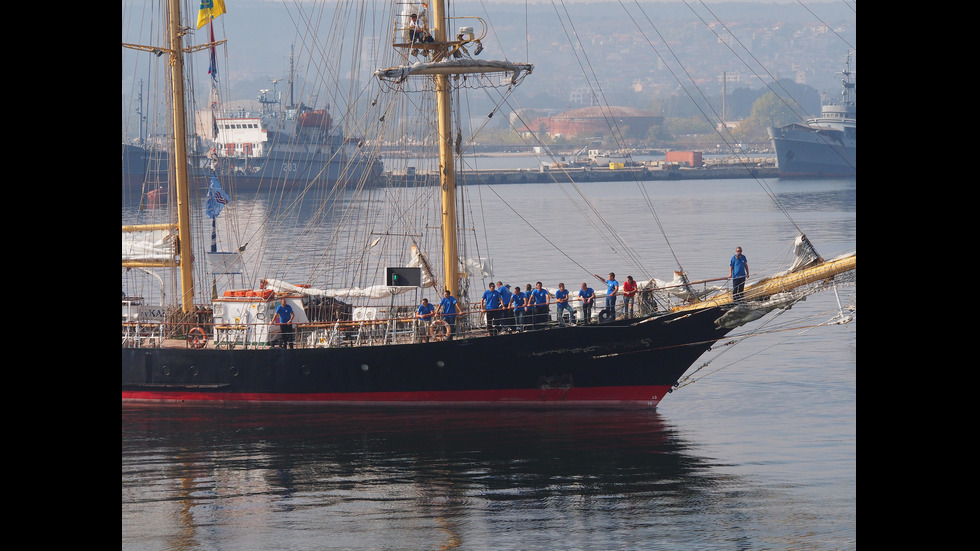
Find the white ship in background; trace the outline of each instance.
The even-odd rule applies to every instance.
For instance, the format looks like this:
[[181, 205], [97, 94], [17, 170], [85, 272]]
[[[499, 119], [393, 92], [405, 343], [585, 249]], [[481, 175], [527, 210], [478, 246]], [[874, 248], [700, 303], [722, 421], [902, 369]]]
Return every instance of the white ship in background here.
[[[383, 174], [382, 161], [376, 153], [366, 153], [362, 151], [360, 138], [347, 136], [332, 128], [332, 119], [327, 109], [314, 109], [292, 99], [292, 70], [290, 70], [288, 105], [283, 105], [275, 90], [260, 90], [257, 99], [261, 107], [259, 114], [241, 110], [227, 111], [213, 119], [209, 111], [200, 111], [196, 117], [195, 143], [189, 161], [190, 176], [197, 186], [207, 186], [210, 174], [214, 174], [225, 187], [239, 191], [262, 187], [306, 185], [313, 183], [334, 184], [343, 181], [370, 187], [379, 184]], [[140, 186], [147, 182], [166, 183], [171, 161], [166, 147], [143, 147], [123, 143], [123, 186]]]

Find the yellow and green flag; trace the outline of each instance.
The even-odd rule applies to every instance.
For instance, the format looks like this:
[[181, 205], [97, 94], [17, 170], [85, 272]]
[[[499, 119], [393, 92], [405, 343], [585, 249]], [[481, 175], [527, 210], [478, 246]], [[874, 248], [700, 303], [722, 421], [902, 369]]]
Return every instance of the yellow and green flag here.
[[224, 0], [201, 0], [197, 24], [199, 29], [212, 20], [225, 12]]

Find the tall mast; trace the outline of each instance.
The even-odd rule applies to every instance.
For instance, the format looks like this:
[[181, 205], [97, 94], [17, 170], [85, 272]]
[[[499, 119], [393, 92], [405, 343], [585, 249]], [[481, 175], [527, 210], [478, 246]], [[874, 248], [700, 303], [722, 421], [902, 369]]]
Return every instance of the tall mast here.
[[[455, 173], [455, 165], [453, 151], [450, 84], [448, 74], [436, 74], [435, 78], [438, 118], [439, 168], [440, 173], [444, 277], [446, 287], [455, 297], [459, 294], [459, 262], [457, 236]], [[433, 37], [437, 45], [435, 51], [434, 59], [446, 59], [448, 51], [444, 0], [434, 0], [433, 5]]]
[[[175, 185], [177, 205], [177, 252], [179, 256], [179, 263], [181, 283], [181, 306], [184, 313], [190, 313], [193, 309], [193, 264], [194, 260], [190, 227], [188, 170], [186, 140], [186, 118], [184, 96], [184, 87], [182, 33], [180, 22], [180, 0], [168, 0], [168, 20], [169, 48], [122, 43], [122, 47], [154, 53], [158, 56], [167, 53], [171, 69], [171, 81], [173, 112], [173, 139], [174, 151], [172, 169]], [[175, 261], [141, 260], [129, 261], [123, 260], [123, 267], [174, 267]], [[149, 225], [123, 226], [123, 232], [163, 230], [173, 231], [173, 224]], [[220, 40], [189, 48], [187, 52], [191, 52], [211, 48], [227, 41]]]
[[178, 224], [178, 252], [180, 256], [181, 304], [184, 313], [190, 313], [193, 309], [193, 249], [191, 245], [187, 160], [186, 155], [186, 127], [184, 93], [183, 54], [180, 27], [180, 0], [169, 0], [169, 22], [171, 77], [173, 99], [174, 167]]
[[[486, 34], [486, 27], [479, 17], [448, 17], [444, 0], [432, 0], [431, 24], [432, 42], [406, 42], [409, 26], [407, 13], [396, 14], [392, 47], [413, 51], [413, 57], [420, 49], [431, 56], [431, 60], [378, 70], [374, 73], [380, 79], [399, 85], [410, 76], [431, 77], [435, 86], [437, 105], [437, 123], [441, 196], [441, 223], [445, 288], [458, 296], [460, 291], [460, 265], [457, 238], [456, 187], [451, 98], [451, 80], [463, 75], [498, 75], [490, 80], [481, 80], [482, 84], [488, 86], [505, 85], [509, 88], [518, 84], [523, 76], [531, 72], [533, 65], [506, 61], [478, 60], [472, 58], [483, 51], [482, 39]], [[451, 21], [461, 21], [458, 34], [451, 35]], [[484, 26], [479, 34], [471, 25], [474, 21]], [[476, 46], [471, 55], [466, 47]], [[500, 79], [499, 75], [510, 75], [510, 79]]]

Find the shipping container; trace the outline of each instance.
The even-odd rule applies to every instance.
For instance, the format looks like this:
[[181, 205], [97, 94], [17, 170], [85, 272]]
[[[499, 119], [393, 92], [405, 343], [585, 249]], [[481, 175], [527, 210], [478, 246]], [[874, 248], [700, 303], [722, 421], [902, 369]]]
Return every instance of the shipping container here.
[[703, 152], [699, 151], [668, 151], [666, 154], [666, 162], [675, 162], [685, 164], [690, 167], [699, 167], [703, 166]]

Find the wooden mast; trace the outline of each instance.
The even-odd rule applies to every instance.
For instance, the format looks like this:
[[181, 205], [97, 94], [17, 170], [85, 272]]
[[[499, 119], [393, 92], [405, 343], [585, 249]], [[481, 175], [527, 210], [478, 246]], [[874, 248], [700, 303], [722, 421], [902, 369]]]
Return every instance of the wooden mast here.
[[[456, 297], [459, 292], [459, 262], [457, 236], [456, 200], [451, 111], [451, 92], [448, 75], [444, 74], [434, 75], [437, 101], [440, 183], [441, 187], [441, 216], [443, 247], [443, 260], [445, 287]], [[438, 46], [434, 53], [434, 59], [445, 59], [448, 52], [445, 5], [444, 0], [434, 0], [433, 4], [432, 25], [433, 38]]]
[[180, 18], [180, 0], [169, 0], [169, 22], [171, 78], [173, 99], [174, 167], [178, 223], [178, 253], [180, 257], [181, 300], [182, 311], [186, 314], [193, 310], [193, 250], [191, 244], [187, 161], [186, 156], [186, 125], [184, 95], [183, 52], [181, 45]]
[[[171, 83], [173, 110], [174, 151], [171, 167], [174, 177], [177, 205], [177, 251], [180, 261], [140, 260], [123, 261], [123, 267], [168, 267], [179, 266], [181, 277], [181, 308], [184, 313], [190, 313], [193, 309], [194, 288], [193, 281], [193, 267], [194, 259], [190, 227], [190, 205], [188, 167], [186, 143], [186, 116], [184, 96], [184, 83], [182, 33], [180, 23], [180, 0], [168, 0], [168, 22], [169, 48], [122, 43], [122, 47], [150, 52], [157, 55], [168, 54], [171, 71]], [[123, 232], [131, 232], [174, 229], [173, 223], [162, 225], [140, 225], [123, 227]], [[220, 40], [189, 48], [186, 52], [193, 52], [223, 44], [226, 40]]]
[[451, 80], [465, 74], [511, 73], [510, 85], [518, 84], [520, 76], [531, 72], [533, 65], [498, 61], [473, 62], [465, 45], [476, 44], [473, 56], [483, 51], [482, 41], [485, 31], [477, 36], [472, 26], [459, 27], [459, 34], [453, 36], [450, 28], [451, 20], [471, 19], [483, 23], [478, 17], [448, 17], [445, 0], [431, 0], [432, 10], [430, 18], [432, 41], [404, 41], [405, 34], [408, 30], [407, 12], [403, 11], [396, 17], [392, 47], [412, 49], [415, 56], [421, 50], [431, 55], [431, 61], [377, 70], [375, 74], [380, 79], [398, 83], [413, 75], [432, 77], [435, 87], [437, 103], [437, 128], [439, 151], [439, 166], [441, 193], [441, 226], [443, 249], [444, 287], [458, 297], [461, 277], [458, 244], [458, 230], [456, 208], [456, 178], [454, 158], [455, 142], [452, 121], [452, 95]]

